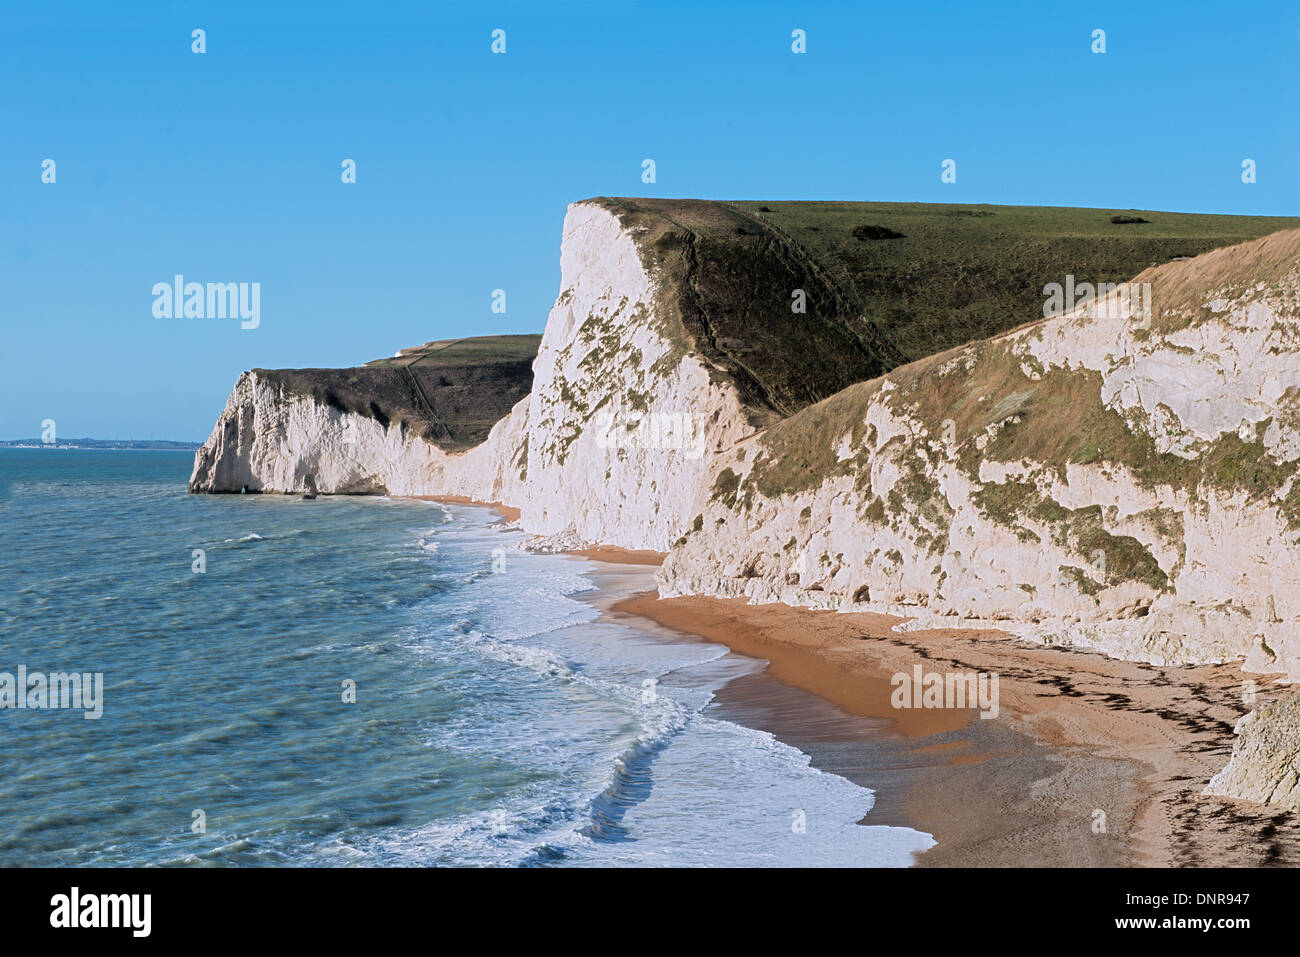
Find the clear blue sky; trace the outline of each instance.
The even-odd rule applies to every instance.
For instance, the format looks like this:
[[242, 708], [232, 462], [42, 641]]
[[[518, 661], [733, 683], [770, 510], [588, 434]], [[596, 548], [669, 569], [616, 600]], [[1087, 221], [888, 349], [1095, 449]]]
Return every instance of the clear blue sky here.
[[[1286, 215], [1300, 214], [1300, 6], [1268, 2], [1201, 12], [1198, 4], [702, 3], [645, 0], [527, 3], [6, 3], [0, 26], [0, 285], [5, 295], [0, 371], [0, 439], [39, 435], [41, 419], [55, 418], [61, 437], [205, 439], [238, 373], [252, 367], [353, 365], [433, 338], [541, 330], [558, 286], [558, 243], [566, 203], [593, 195], [986, 202]], [[261, 328], [245, 332], [231, 320], [154, 319], [151, 287], [180, 271], [190, 280], [261, 282]], [[940, 184], [940, 161], [957, 159], [958, 183]], [[492, 289], [507, 290], [507, 315], [490, 312]], [[507, 54], [490, 53], [492, 29], [507, 30]], [[1257, 160], [1258, 183], [1241, 184], [1240, 162]], [[342, 159], [357, 161], [357, 184], [340, 183]], [[807, 31], [807, 54], [790, 52], [792, 29]], [[657, 160], [657, 184], [641, 183], [643, 158]], [[206, 29], [207, 53], [191, 53], [192, 29]], [[1090, 52], [1092, 29], [1106, 30], [1107, 53]], [[41, 183], [43, 159], [56, 160], [57, 183]]]

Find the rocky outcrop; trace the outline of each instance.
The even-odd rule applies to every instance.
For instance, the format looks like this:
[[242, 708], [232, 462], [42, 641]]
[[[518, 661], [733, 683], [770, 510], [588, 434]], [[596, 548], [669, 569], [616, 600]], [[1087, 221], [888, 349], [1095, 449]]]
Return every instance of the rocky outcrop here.
[[667, 550], [682, 526], [715, 452], [751, 432], [732, 381], [713, 376], [674, 321], [631, 230], [601, 204], [583, 203], [572, 206], [565, 220], [561, 259], [561, 291], [549, 316], [538, 357], [528, 415], [526, 487], [519, 502], [522, 527], [565, 543], [599, 542], [639, 549]]
[[1213, 777], [1205, 790], [1205, 794], [1235, 797], [1300, 810], [1300, 692], [1293, 691], [1240, 719], [1235, 729], [1238, 736], [1230, 762], [1221, 772]]

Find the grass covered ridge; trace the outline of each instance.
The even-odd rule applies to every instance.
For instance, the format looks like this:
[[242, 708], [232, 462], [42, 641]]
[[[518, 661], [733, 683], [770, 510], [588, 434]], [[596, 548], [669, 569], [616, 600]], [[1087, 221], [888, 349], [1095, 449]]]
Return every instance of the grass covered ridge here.
[[532, 389], [532, 364], [541, 341], [538, 334], [465, 338], [432, 342], [359, 367], [339, 369], [310, 369], [254, 370], [260, 377], [293, 393], [343, 411], [371, 417], [386, 427], [401, 425], [448, 451], [462, 451], [484, 442], [493, 425]]

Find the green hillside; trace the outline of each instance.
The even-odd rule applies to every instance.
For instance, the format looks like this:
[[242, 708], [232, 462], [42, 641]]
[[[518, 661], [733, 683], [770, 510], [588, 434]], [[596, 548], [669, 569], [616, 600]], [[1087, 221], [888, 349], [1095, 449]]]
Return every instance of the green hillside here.
[[[757, 424], [767, 424], [862, 381], [907, 363], [1014, 327], [1042, 316], [1044, 286], [1073, 275], [1078, 282], [1127, 282], [1146, 268], [1300, 225], [1297, 218], [1205, 215], [1106, 209], [843, 202], [752, 202], [603, 198], [598, 200], [632, 228], [663, 283], [665, 315], [693, 348], [736, 382]], [[805, 290], [806, 313], [792, 311], [792, 291]]]

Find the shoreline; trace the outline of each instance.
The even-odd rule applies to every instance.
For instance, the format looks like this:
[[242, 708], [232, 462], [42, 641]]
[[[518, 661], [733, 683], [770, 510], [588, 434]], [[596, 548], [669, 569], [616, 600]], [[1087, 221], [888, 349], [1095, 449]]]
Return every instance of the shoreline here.
[[467, 496], [449, 495], [410, 495], [399, 497], [409, 500], [439, 503], [467, 505], [485, 507], [493, 509], [507, 522], [517, 522], [521, 515], [521, 509], [498, 502], [488, 502], [475, 499]]
[[[950, 629], [896, 633], [890, 629], [903, 619], [868, 613], [841, 613], [705, 597], [662, 599], [652, 590], [601, 603], [610, 618], [635, 618], [689, 639], [720, 643], [738, 654], [769, 661], [761, 671], [732, 680], [714, 699], [729, 720], [767, 732], [811, 756], [813, 765], [875, 791], [876, 803], [861, 823], [904, 825], [933, 835], [937, 845], [917, 855], [917, 866], [1247, 866], [1300, 864], [1300, 817], [1282, 809], [1198, 793], [1231, 756], [1234, 723], [1248, 708], [1242, 703], [1239, 664], [1162, 668], [1079, 651], [1028, 644], [1001, 632]], [[987, 720], [972, 710], [893, 709], [890, 676], [921, 664], [927, 672], [996, 672], [1000, 679], [1000, 714]], [[1264, 676], [1256, 676], [1261, 704], [1282, 692]]]
[[[1236, 721], [1250, 710], [1241, 700], [1243, 680], [1254, 679], [1260, 706], [1286, 691], [1267, 675], [1243, 675], [1239, 663], [1167, 668], [1106, 657], [1094, 652], [1032, 644], [994, 630], [940, 629], [894, 632], [902, 618], [867, 612], [846, 613], [701, 596], [660, 599], [650, 571], [664, 560], [660, 553], [598, 546], [555, 553], [595, 565], [594, 592], [585, 598], [606, 618], [673, 640], [711, 642], [763, 665], [717, 689], [712, 705], [724, 720], [766, 732], [809, 756], [811, 765], [871, 790], [876, 797], [861, 824], [903, 826], [933, 835], [936, 845], [915, 855], [915, 866], [1007, 867], [1222, 866], [1300, 865], [1300, 815], [1279, 807], [1199, 794], [1231, 756]], [[999, 675], [999, 715], [984, 720], [975, 709], [894, 709], [890, 677], [919, 666], [927, 672]], [[457, 496], [410, 496], [417, 500], [490, 507], [511, 521], [514, 508]]]
[[[885, 720], [849, 714], [824, 697], [781, 681], [771, 674], [763, 659], [730, 648], [720, 660], [732, 659], [743, 664], [714, 694], [702, 715], [768, 734], [805, 755], [813, 769], [842, 777], [872, 792], [872, 804], [857, 824], [871, 826], [901, 827], [928, 834], [897, 798], [902, 791], [893, 780], [885, 781], [873, 774], [869, 781], [862, 778], [865, 755], [867, 765], [884, 763], [870, 759], [890, 746]], [[666, 626], [642, 615], [616, 610], [627, 599], [644, 595], [654, 584], [647, 562], [609, 562], [566, 551], [565, 556], [579, 558], [595, 568], [588, 574], [595, 588], [576, 595], [596, 609], [604, 622], [621, 625], [646, 638], [672, 643], [725, 644], [687, 630]]]

